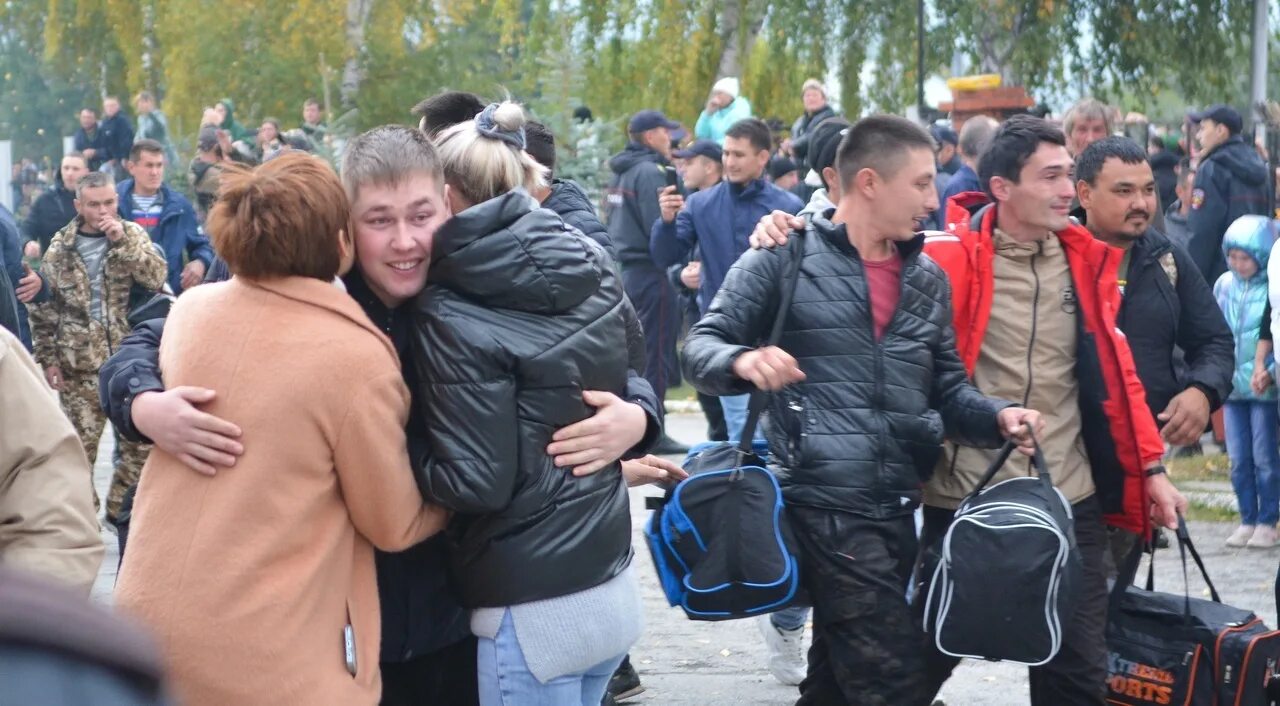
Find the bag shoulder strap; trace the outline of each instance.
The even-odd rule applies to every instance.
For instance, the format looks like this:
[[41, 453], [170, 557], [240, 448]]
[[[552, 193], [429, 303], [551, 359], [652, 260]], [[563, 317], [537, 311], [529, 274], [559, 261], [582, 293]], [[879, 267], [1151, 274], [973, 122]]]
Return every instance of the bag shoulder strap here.
[[[777, 311], [765, 346], [776, 346], [781, 338], [797, 285], [805, 249], [805, 238], [813, 236], [814, 228], [810, 219], [806, 224], [804, 231], [794, 231], [789, 238], [787, 248], [790, 258], [782, 283]], [[753, 453], [752, 440], [768, 397], [765, 391], [756, 389], [751, 392], [748, 408], [748, 415], [741, 434], [739, 449], [743, 454]]]

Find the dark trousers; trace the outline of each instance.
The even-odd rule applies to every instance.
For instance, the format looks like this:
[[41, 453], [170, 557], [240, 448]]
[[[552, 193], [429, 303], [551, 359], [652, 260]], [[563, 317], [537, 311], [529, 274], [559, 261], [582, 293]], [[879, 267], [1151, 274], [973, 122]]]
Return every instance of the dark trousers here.
[[[1043, 666], [1030, 668], [1030, 703], [1034, 706], [1101, 706], [1104, 702], [1107, 650], [1105, 640], [1105, 629], [1108, 598], [1106, 571], [1109, 542], [1100, 507], [1095, 497], [1074, 504], [1075, 534], [1083, 565], [1083, 572], [1077, 607], [1066, 628], [1061, 649], [1054, 659]], [[921, 616], [938, 556], [929, 550], [940, 543], [953, 518], [953, 511], [926, 506], [920, 542], [923, 549], [919, 572], [920, 588], [915, 595], [917, 614]], [[951, 674], [959, 660], [939, 653], [933, 640], [928, 640], [925, 649], [928, 694], [931, 699]]]
[[708, 423], [708, 441], [729, 441], [728, 431], [719, 397], [703, 394], [698, 392], [697, 399]]
[[905, 596], [918, 547], [912, 515], [880, 520], [848, 513], [792, 506], [788, 511], [800, 558], [802, 582], [813, 604], [813, 639], [808, 658], [808, 675], [799, 686], [801, 694], [796, 706], [915, 706], [922, 698], [923, 660], [920, 648], [922, 632]]
[[384, 662], [380, 664], [383, 684], [381, 706], [423, 706], [433, 704], [448, 704], [452, 706], [474, 706], [478, 704], [477, 659], [477, 642], [475, 637], [468, 637], [453, 645], [406, 662]]
[[635, 309], [644, 332], [646, 360], [643, 376], [651, 385], [661, 401], [665, 399], [666, 390], [680, 383], [679, 364], [676, 353], [676, 344], [681, 325], [682, 309], [674, 289], [668, 280], [664, 271], [655, 266], [627, 265], [622, 272], [623, 286]]

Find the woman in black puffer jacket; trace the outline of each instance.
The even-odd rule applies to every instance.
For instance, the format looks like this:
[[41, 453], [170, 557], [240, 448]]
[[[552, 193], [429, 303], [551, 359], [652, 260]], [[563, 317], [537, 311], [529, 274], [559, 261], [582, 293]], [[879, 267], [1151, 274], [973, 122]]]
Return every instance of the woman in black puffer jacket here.
[[545, 171], [523, 151], [524, 112], [516, 103], [492, 104], [473, 121], [452, 127], [436, 138], [454, 215], [434, 236], [428, 286], [416, 302], [416, 361], [421, 373], [431, 460], [419, 471], [423, 491], [456, 513], [450, 527], [451, 565], [461, 601], [473, 609], [472, 630], [479, 636], [478, 661], [481, 704], [501, 703], [502, 692], [532, 701], [535, 695], [559, 703], [599, 704], [611, 674], [640, 632], [639, 595], [631, 572], [630, 521], [627, 493], [617, 463], [594, 475], [579, 478], [556, 466], [545, 450], [555, 430], [591, 416], [581, 391], [599, 390], [622, 394], [627, 379], [628, 350], [622, 288], [608, 253], [533, 200], [526, 189], [540, 185]]

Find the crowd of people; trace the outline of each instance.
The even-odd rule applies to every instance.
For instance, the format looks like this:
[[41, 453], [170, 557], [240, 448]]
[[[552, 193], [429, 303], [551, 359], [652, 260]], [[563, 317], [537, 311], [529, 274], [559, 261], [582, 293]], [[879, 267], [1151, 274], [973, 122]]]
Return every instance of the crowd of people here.
[[[1033, 705], [1104, 703], [1107, 583], [1119, 560], [1156, 527], [1174, 527], [1187, 504], [1161, 464], [1168, 453], [1195, 448], [1220, 407], [1242, 521], [1228, 545], [1274, 548], [1280, 501], [1271, 304], [1272, 182], [1236, 111], [1221, 104], [1188, 116], [1196, 135], [1126, 137], [1108, 105], [1084, 98], [1058, 120], [1033, 115], [981, 116], [927, 127], [887, 114], [846, 120], [815, 79], [800, 86], [804, 111], [784, 138], [753, 113], [735, 78], [719, 79], [691, 133], [656, 109], [632, 114], [600, 208], [577, 183], [558, 177], [556, 136], [517, 104], [449, 90], [412, 106], [417, 126], [379, 126], [344, 143], [339, 170], [309, 152], [328, 137], [318, 102], [307, 101], [297, 131], [269, 118], [247, 131], [226, 99], [206, 110], [190, 172], [191, 199], [165, 179], [178, 162], [166, 120], [151, 93], [138, 94], [136, 127], [113, 97], [81, 113], [76, 145], [22, 224], [0, 210], [0, 560], [87, 595], [102, 558], [92, 469], [107, 419], [116, 436], [103, 522], [117, 536], [122, 560], [114, 603], [131, 646], [132, 703], [160, 702], [167, 690], [183, 703], [596, 704], [632, 697], [644, 687], [627, 654], [644, 629], [626, 487], [683, 480], [686, 471], [666, 458], [690, 450], [664, 433], [664, 396], [685, 378], [697, 391], [711, 441], [741, 441], [752, 390], [772, 393], [755, 441], [775, 462], [800, 560], [804, 601], [757, 619], [772, 676], [799, 689], [798, 704], [930, 704], [957, 664], [926, 639], [921, 619], [940, 539], [1006, 439], [1028, 453], [1038, 445], [1071, 509], [1084, 572], [1058, 656], [1029, 672]], [[793, 258], [800, 272], [778, 344], [762, 347]], [[0, 584], [38, 604], [28, 578], [0, 573]], [[1006, 460], [996, 480], [1029, 473], [1029, 458]], [[57, 659], [95, 659], [69, 635]]]

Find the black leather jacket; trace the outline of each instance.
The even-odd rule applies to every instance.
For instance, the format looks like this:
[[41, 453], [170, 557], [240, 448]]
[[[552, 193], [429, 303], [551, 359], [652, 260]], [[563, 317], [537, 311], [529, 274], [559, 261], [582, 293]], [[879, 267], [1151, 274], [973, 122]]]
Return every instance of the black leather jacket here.
[[[956, 352], [948, 280], [938, 265], [922, 253], [923, 235], [897, 245], [903, 259], [900, 303], [881, 340], [875, 341], [864, 267], [843, 226], [831, 224], [828, 214], [813, 220], [814, 230], [806, 234], [800, 275], [779, 346], [796, 358], [807, 379], [773, 395], [764, 424], [771, 451], [782, 462], [779, 477], [789, 503], [883, 517], [911, 512], [920, 501], [922, 483], [930, 476], [944, 437], [969, 446], [993, 447], [1002, 443], [995, 414], [1012, 403], [982, 396], [971, 384]], [[684, 372], [699, 391], [712, 396], [750, 392], [750, 384], [734, 375], [732, 365], [739, 354], [756, 347], [767, 335], [777, 309], [782, 277], [793, 254], [789, 249], [748, 251], [733, 267], [706, 315], [693, 327], [683, 351]]]
[[577, 477], [556, 466], [545, 450], [555, 429], [585, 419], [593, 413], [580, 396], [585, 388], [622, 393], [627, 380], [628, 352], [623, 292], [612, 261], [601, 247], [568, 226], [553, 212], [539, 207], [524, 191], [514, 191], [457, 214], [436, 233], [429, 283], [415, 304], [416, 333], [414, 357], [420, 373], [430, 460], [418, 470], [424, 493], [456, 512], [447, 533], [452, 543], [451, 565], [461, 598], [468, 607], [503, 606], [564, 595], [599, 585], [617, 574], [631, 561], [629, 499], [617, 464], [589, 477]]

